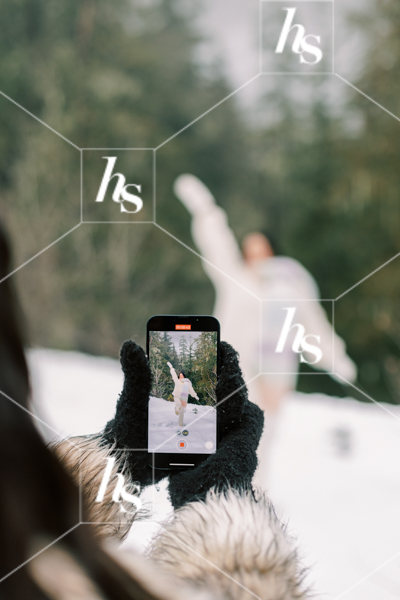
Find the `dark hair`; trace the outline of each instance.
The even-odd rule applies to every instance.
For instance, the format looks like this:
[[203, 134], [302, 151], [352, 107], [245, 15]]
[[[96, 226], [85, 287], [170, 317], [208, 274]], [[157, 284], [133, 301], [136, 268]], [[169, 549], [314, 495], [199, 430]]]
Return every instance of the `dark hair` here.
[[23, 565], [33, 554], [61, 536], [63, 547], [73, 555], [88, 576], [101, 589], [105, 596], [120, 600], [154, 600], [154, 596], [135, 580], [103, 550], [88, 525], [79, 527], [79, 490], [50, 449], [46, 446], [34, 424], [29, 409], [30, 386], [22, 333], [16, 305], [16, 297], [9, 274], [11, 270], [11, 259], [9, 245], [4, 229], [0, 223], [0, 444], [0, 476], [2, 483], [0, 497], [0, 579], [5, 578], [0, 584], [1, 598], [29, 598], [33, 600], [44, 600], [49, 597], [30, 575], [29, 564]]
[[[21, 313], [13, 286], [8, 276], [11, 270], [11, 254], [7, 236], [3, 227], [0, 222], [0, 354], [1, 358], [0, 365], [0, 391], [4, 394], [11, 395], [16, 402], [24, 404], [29, 395], [30, 384], [23, 346], [23, 340], [27, 337], [22, 335], [21, 320]], [[18, 377], [14, 377], [17, 372]]]
[[182, 374], [185, 379], [186, 377], [186, 376], [184, 372], [184, 371], [181, 370], [179, 373], [180, 374]]
[[275, 233], [268, 229], [261, 229], [260, 232], [268, 241], [272, 250], [274, 255], [276, 256], [282, 254], [282, 250], [281, 245], [276, 236]]

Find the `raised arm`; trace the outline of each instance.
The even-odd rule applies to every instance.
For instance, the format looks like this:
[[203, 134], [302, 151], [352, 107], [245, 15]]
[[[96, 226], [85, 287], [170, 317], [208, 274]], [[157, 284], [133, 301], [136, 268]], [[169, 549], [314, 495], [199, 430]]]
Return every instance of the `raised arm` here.
[[178, 382], [178, 378], [175, 370], [170, 362], [167, 362], [168, 367], [170, 368], [170, 372], [172, 377], [175, 384]]
[[237, 276], [238, 270], [242, 267], [243, 261], [237, 241], [229, 226], [226, 213], [217, 205], [213, 196], [206, 186], [196, 177], [192, 175], [186, 174], [177, 178], [174, 185], [174, 191], [177, 196], [192, 215], [192, 237], [204, 260], [203, 267], [216, 286], [221, 282], [221, 271], [234, 278]]

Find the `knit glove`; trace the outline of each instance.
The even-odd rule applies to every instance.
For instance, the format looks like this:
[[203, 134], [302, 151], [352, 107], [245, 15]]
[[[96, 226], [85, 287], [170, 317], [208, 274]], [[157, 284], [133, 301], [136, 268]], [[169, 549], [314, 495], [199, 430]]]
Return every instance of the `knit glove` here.
[[264, 419], [263, 413], [260, 408], [248, 400], [248, 394], [239, 365], [237, 352], [228, 344], [221, 341], [220, 350], [220, 357], [221, 367], [216, 389], [217, 403], [217, 415], [220, 438], [220, 442], [216, 453], [211, 455], [196, 467], [189, 470], [171, 472], [169, 478], [169, 493], [171, 502], [176, 509], [190, 502], [204, 499], [209, 489], [213, 488], [220, 492], [231, 487], [241, 490], [251, 490], [251, 482], [257, 466], [257, 457], [256, 452], [263, 429]]
[[[124, 382], [122, 391], [117, 402], [115, 415], [113, 419], [108, 422], [102, 435], [102, 445], [106, 445], [112, 448], [112, 453], [119, 459], [123, 460], [132, 480], [139, 483], [143, 487], [159, 481], [169, 474], [162, 470], [153, 469], [149, 464], [149, 456], [147, 452], [147, 414], [152, 381], [151, 373], [148, 359], [143, 349], [133, 341], [129, 340], [122, 345], [120, 352], [120, 361], [124, 377]], [[122, 452], [128, 448], [130, 452]]]
[[248, 400], [247, 393], [238, 362], [237, 353], [227, 343], [221, 342], [220, 351], [220, 374], [216, 389], [216, 394], [218, 403], [217, 414], [221, 443], [216, 453], [211, 455], [198, 466], [188, 472], [153, 469], [149, 464], [149, 456], [147, 452], [147, 413], [152, 382], [149, 362], [142, 348], [131, 340], [124, 342], [120, 352], [120, 361], [124, 376], [124, 385], [117, 403], [114, 419], [108, 422], [102, 435], [101, 444], [110, 447], [117, 458], [123, 459], [133, 481], [137, 482], [143, 487], [159, 481], [169, 475], [170, 479], [169, 490], [172, 503], [175, 508], [192, 500], [203, 498], [210, 487], [216, 486], [218, 490], [230, 486], [238, 488], [249, 487], [257, 464], [256, 452], [263, 426], [263, 412]]

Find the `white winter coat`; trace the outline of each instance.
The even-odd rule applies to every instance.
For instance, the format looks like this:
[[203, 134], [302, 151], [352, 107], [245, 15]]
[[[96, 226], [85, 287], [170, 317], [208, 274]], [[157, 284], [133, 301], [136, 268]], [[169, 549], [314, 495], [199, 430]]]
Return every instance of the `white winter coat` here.
[[[170, 372], [174, 382], [175, 386], [173, 391], [173, 395], [175, 400], [177, 399], [181, 400], [181, 394], [183, 385], [183, 381], [181, 380], [177, 377], [175, 369], [172, 367], [170, 367]], [[193, 388], [192, 383], [188, 380], [190, 384], [188, 392], [189, 394], [190, 395], [198, 400], [198, 397], [196, 393]]]
[[[245, 262], [233, 233], [228, 225], [226, 213], [215, 204], [211, 204], [206, 210], [192, 207], [192, 232], [193, 238], [203, 258], [203, 267], [214, 285], [216, 292], [214, 315], [220, 321], [222, 339], [227, 340], [239, 353], [246, 381], [261, 373], [281, 373], [278, 378], [288, 387], [295, 387], [300, 354], [296, 355], [291, 349], [296, 327], [292, 329], [284, 350], [280, 355], [275, 352], [288, 307], [296, 308], [293, 325], [300, 324], [304, 327], [305, 335], [320, 336], [318, 344], [322, 351], [322, 357], [315, 368], [337, 373], [351, 382], [356, 378], [356, 366], [347, 355], [344, 341], [336, 335], [319, 300], [318, 286], [308, 271], [296, 260], [286, 257], [275, 257], [267, 259], [260, 264], [257, 271], [250, 268]], [[326, 309], [332, 310], [333, 300], [324, 304]], [[274, 374], [270, 382], [278, 381]], [[318, 342], [313, 337], [309, 341]]]

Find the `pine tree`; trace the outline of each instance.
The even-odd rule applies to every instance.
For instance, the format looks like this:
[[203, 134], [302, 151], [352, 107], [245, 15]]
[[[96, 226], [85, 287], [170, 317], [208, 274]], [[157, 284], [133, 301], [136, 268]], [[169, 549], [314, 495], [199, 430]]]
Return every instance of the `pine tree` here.
[[180, 369], [186, 373], [187, 368], [188, 364], [188, 344], [185, 336], [183, 334], [179, 341], [179, 369]]
[[173, 344], [170, 356], [170, 361], [173, 366], [175, 370], [179, 369], [179, 359], [175, 346]]
[[149, 342], [149, 358], [152, 376], [152, 388], [151, 393], [154, 397], [166, 399], [167, 391], [167, 380], [165, 370], [165, 361], [163, 349], [163, 340], [160, 332], [151, 332]]
[[[122, 0], [116, 3], [88, 0], [2, 0], [0, 4], [2, 70], [0, 74], [0, 90], [80, 147], [155, 148], [232, 92], [220, 68], [206, 69], [199, 63], [199, 38], [195, 18], [199, 3], [187, 3], [183, 11], [181, 0], [140, 1]], [[82, 226], [33, 261], [16, 276], [34, 344], [115, 356], [128, 331], [143, 345], [147, 317], [160, 312], [187, 314], [211, 310], [213, 291], [197, 258], [152, 225], [129, 227], [107, 224]], [[14, 243], [15, 267], [20, 265], [77, 224], [80, 218], [80, 152], [4, 98], [0, 97], [0, 192], [3, 212]], [[214, 111], [157, 152], [157, 187], [166, 191], [157, 198], [157, 222], [185, 242], [192, 245], [188, 216], [172, 193], [173, 180], [183, 172], [195, 172], [218, 190], [229, 188], [237, 196], [247, 185], [243, 158], [235, 151], [245, 143], [242, 122], [235, 102], [227, 101], [222, 110]], [[89, 165], [84, 170], [84, 180], [99, 185], [99, 173]], [[109, 213], [109, 221], [114, 221], [115, 202], [103, 206]], [[48, 327], [49, 322], [57, 323], [57, 327]]]
[[217, 334], [213, 332], [202, 332], [196, 340], [196, 347], [194, 353], [194, 365], [196, 391], [200, 399], [199, 403], [207, 405], [214, 406], [216, 402], [216, 394], [215, 390], [217, 381]]

